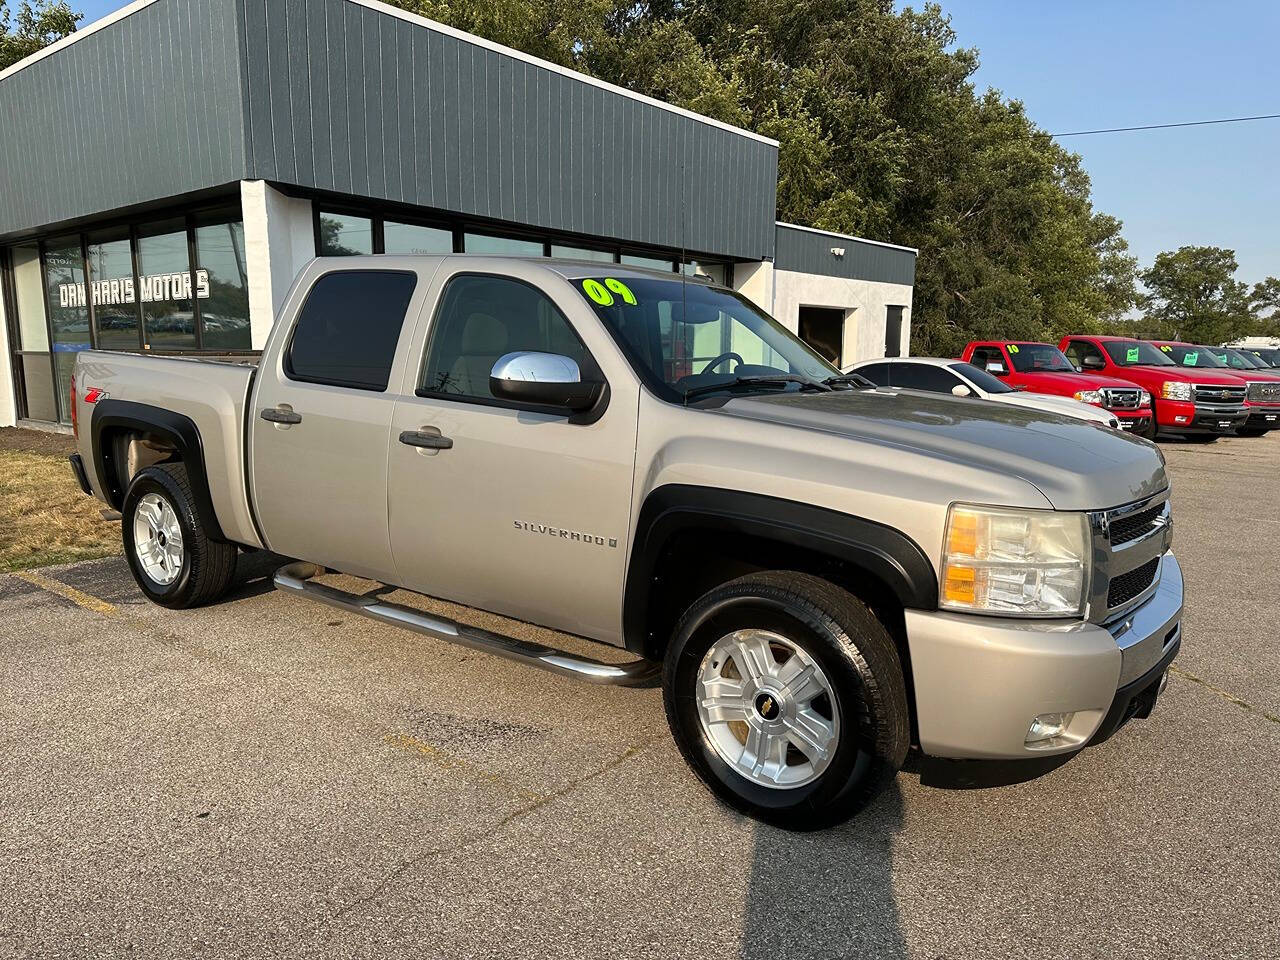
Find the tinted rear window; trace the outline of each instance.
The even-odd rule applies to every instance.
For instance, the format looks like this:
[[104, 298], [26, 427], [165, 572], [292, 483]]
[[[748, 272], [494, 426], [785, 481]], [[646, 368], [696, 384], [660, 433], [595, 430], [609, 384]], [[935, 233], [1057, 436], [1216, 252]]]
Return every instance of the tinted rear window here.
[[290, 379], [379, 391], [386, 389], [401, 329], [416, 282], [415, 273], [399, 271], [342, 271], [325, 274], [313, 286], [302, 309], [285, 356], [285, 370]]

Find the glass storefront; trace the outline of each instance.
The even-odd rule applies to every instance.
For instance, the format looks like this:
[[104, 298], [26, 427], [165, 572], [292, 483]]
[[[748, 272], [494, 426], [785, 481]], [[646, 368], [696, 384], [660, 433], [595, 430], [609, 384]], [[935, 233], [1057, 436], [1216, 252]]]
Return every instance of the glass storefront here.
[[386, 220], [383, 226], [383, 252], [387, 254], [415, 255], [420, 254], [445, 254], [453, 252], [453, 235], [451, 230]]
[[20, 416], [28, 419], [68, 422], [68, 384], [77, 352], [87, 349], [165, 352], [211, 351], [244, 353], [251, 349], [247, 276], [243, 224], [235, 208], [123, 224], [19, 244], [3, 252], [6, 305], [11, 313], [12, 349]]
[[318, 233], [317, 252], [319, 256], [344, 256], [374, 253], [373, 224], [371, 218], [330, 212], [321, 212], [318, 216]]

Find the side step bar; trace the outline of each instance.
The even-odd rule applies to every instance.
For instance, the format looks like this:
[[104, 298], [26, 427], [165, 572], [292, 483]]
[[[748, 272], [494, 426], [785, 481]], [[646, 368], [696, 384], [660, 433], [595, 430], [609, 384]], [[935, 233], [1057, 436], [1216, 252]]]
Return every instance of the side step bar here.
[[646, 660], [639, 660], [618, 664], [609, 664], [540, 645], [504, 636], [380, 599], [353, 594], [311, 581], [325, 572], [323, 567], [307, 562], [295, 562], [281, 568], [274, 574], [274, 585], [278, 590], [300, 594], [317, 601], [382, 623], [405, 628], [439, 639], [455, 643], [561, 674], [600, 684], [636, 687], [650, 685], [661, 673], [661, 664]]

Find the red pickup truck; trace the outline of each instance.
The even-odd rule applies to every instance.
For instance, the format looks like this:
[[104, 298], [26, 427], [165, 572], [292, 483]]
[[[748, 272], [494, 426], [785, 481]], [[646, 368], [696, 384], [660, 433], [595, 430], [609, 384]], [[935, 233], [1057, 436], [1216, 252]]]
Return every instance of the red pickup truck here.
[[1152, 341], [1154, 345], [1176, 363], [1184, 367], [1216, 369], [1242, 379], [1247, 384], [1246, 407], [1249, 415], [1246, 422], [1237, 429], [1238, 435], [1253, 437], [1260, 436], [1271, 430], [1280, 428], [1280, 370], [1257, 368], [1261, 361], [1229, 348], [1201, 346], [1180, 342]]
[[1151, 394], [1130, 380], [1079, 373], [1058, 347], [1048, 343], [1020, 341], [972, 341], [965, 347], [961, 359], [989, 372], [1010, 385], [1033, 392], [1071, 397], [1081, 402], [1099, 406], [1115, 414], [1124, 429], [1146, 435], [1150, 433], [1152, 421]]
[[1077, 370], [1091, 376], [1120, 376], [1149, 391], [1153, 399], [1154, 424], [1149, 436], [1183, 436], [1191, 440], [1209, 442], [1244, 425], [1250, 413], [1245, 404], [1247, 388], [1244, 381], [1223, 371], [1179, 366], [1166, 354], [1148, 342], [1121, 337], [1069, 335], [1058, 345]]

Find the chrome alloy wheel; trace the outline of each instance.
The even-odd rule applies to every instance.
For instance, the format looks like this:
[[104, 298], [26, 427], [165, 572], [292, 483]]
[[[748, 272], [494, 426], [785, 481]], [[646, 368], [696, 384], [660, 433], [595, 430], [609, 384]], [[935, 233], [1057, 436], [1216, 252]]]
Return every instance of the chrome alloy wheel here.
[[835, 754], [841, 732], [834, 690], [818, 663], [797, 644], [776, 632], [745, 628], [723, 636], [710, 647], [699, 668], [696, 693], [699, 717], [704, 734], [724, 761], [749, 781], [771, 788], [797, 788], [821, 776]]
[[150, 579], [161, 586], [166, 586], [174, 582], [180, 574], [184, 558], [183, 536], [176, 512], [168, 500], [156, 493], [147, 493], [140, 498], [135, 509], [133, 522], [134, 552], [143, 570]]

